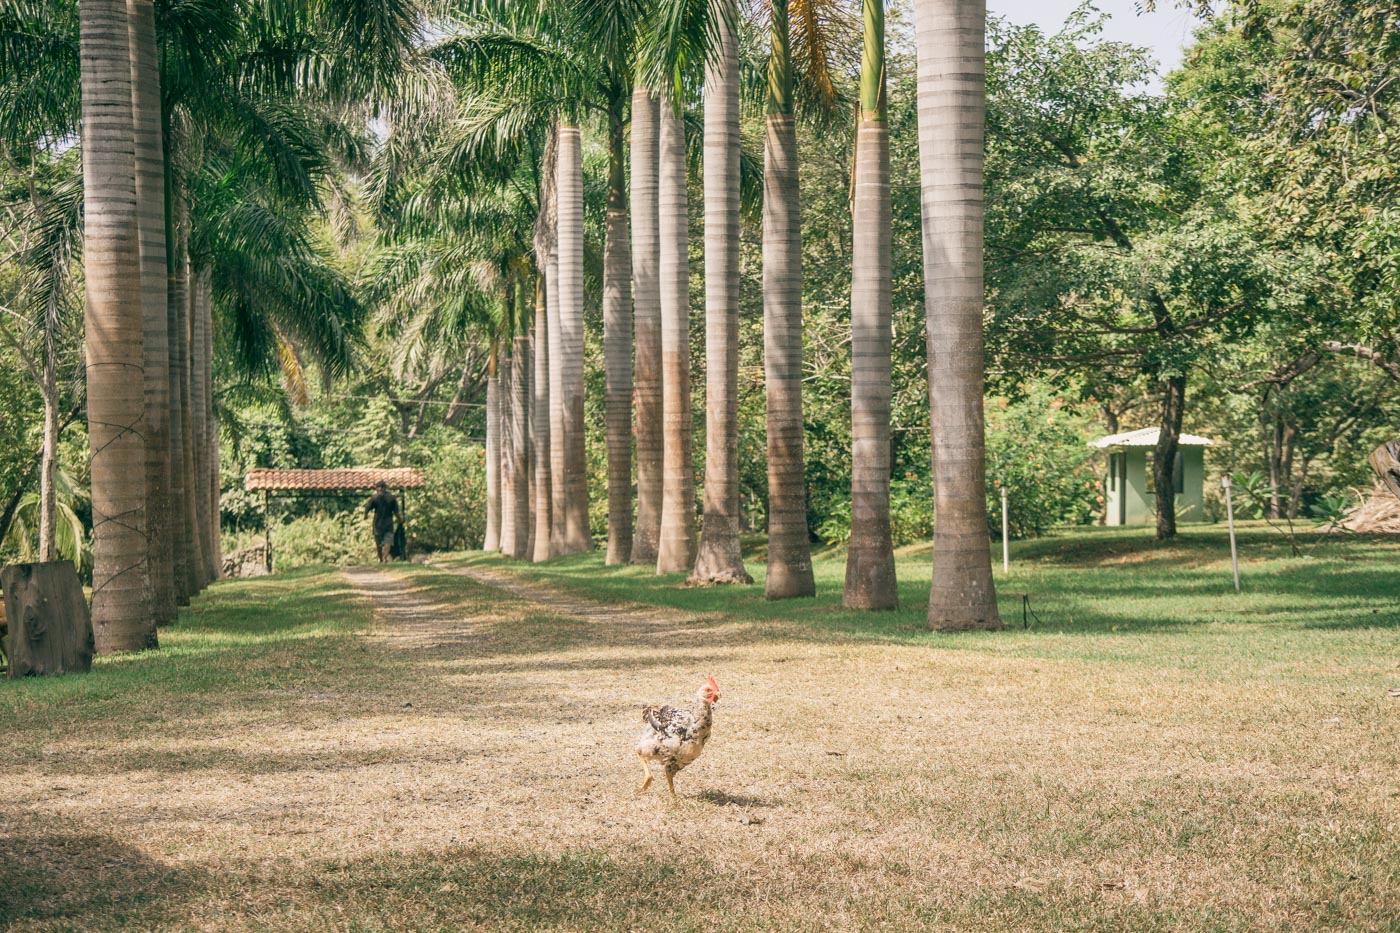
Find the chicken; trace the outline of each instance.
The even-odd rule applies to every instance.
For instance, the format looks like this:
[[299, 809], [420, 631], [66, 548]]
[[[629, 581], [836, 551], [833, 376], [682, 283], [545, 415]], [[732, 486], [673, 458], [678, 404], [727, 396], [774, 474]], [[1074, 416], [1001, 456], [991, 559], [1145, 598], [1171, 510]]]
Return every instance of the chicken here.
[[646, 778], [637, 793], [645, 792], [652, 783], [653, 777], [650, 762], [655, 761], [662, 765], [672, 796], [675, 796], [674, 775], [697, 759], [710, 735], [712, 723], [712, 706], [719, 701], [720, 694], [718, 686], [714, 679], [709, 677], [697, 692], [698, 707], [693, 710], [680, 709], [672, 706], [648, 706], [643, 709], [643, 720], [648, 724], [638, 742], [637, 754]]

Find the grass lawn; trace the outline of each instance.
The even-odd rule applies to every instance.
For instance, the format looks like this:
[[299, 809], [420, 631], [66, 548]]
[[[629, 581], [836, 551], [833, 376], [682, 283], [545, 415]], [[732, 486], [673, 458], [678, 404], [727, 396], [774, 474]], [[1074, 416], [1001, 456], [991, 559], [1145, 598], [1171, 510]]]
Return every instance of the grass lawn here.
[[[597, 552], [534, 568], [479, 554], [438, 556], [435, 566], [345, 573], [331, 568], [215, 585], [163, 638], [160, 652], [100, 660], [88, 677], [1, 683], [0, 929], [629, 929], [1400, 930], [1400, 700], [1387, 694], [1400, 686], [1400, 542], [1357, 538], [1303, 542], [1308, 556], [1294, 558], [1276, 532], [1252, 527], [1240, 539], [1245, 593], [1231, 591], [1227, 545], [1219, 530], [1196, 528], [1159, 547], [1146, 529], [1082, 531], [1016, 545], [1010, 578], [998, 577], [1008, 632], [942, 636], [921, 626], [930, 570], [927, 548], [901, 555], [902, 610], [873, 616], [841, 611], [842, 554], [818, 555], [818, 598], [770, 605], [759, 587], [685, 589], [640, 567], [605, 568]], [[680, 799], [635, 794], [640, 704], [688, 698], [707, 673], [723, 688], [712, 745], [677, 781]], [[484, 585], [454, 571], [514, 574], [544, 602]], [[1040, 622], [1020, 629], [1022, 591]], [[761, 553], [748, 566], [761, 581]]]

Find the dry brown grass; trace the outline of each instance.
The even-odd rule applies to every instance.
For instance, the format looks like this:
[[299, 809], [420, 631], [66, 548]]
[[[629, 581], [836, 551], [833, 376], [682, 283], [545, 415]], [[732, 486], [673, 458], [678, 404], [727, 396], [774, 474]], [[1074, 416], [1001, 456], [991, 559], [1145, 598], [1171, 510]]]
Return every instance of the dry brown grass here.
[[[193, 697], [154, 683], [147, 697], [100, 695], [54, 692], [17, 705], [16, 739], [0, 757], [8, 805], [0, 810], [0, 922], [16, 929], [922, 929], [1395, 929], [1400, 922], [1400, 787], [1395, 778], [1399, 707], [1374, 686], [1395, 658], [1317, 668], [1243, 656], [1217, 665], [1173, 656], [1203, 646], [1161, 635], [1164, 664], [1036, 656], [1022, 635], [954, 637], [935, 647], [818, 635], [797, 623], [753, 625], [718, 613], [698, 619], [678, 610], [613, 611], [537, 589], [508, 593], [437, 569], [413, 568], [306, 579], [316, 598], [282, 590], [281, 612], [345, 614], [349, 633], [292, 637], [239, 663], [249, 667]], [[724, 689], [711, 746], [677, 781], [681, 798], [633, 795], [640, 774], [632, 752], [643, 702], [688, 698], [707, 673]], [[220, 585], [217, 594], [275, 592], [270, 581]], [[371, 600], [379, 611], [372, 628], [357, 635]]]

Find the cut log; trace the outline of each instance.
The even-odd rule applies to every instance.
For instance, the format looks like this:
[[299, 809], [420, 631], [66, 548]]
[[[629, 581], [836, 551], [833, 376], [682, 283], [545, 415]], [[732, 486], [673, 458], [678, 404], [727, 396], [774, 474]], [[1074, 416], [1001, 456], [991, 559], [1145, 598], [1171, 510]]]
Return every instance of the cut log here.
[[9, 659], [9, 678], [14, 679], [27, 676], [88, 672], [95, 649], [90, 613], [74, 566], [69, 560], [8, 566], [0, 571], [0, 586], [3, 590], [8, 629], [5, 648]]
[[1400, 499], [1400, 438], [1396, 438], [1375, 449], [1368, 460], [1381, 481], [1394, 496]]

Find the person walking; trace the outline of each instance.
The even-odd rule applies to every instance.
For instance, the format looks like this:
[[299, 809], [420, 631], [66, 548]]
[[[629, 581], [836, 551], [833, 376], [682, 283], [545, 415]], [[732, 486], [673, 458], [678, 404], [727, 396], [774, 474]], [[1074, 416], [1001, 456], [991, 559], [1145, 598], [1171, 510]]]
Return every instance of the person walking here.
[[373, 515], [372, 531], [380, 563], [390, 561], [395, 534], [395, 519], [401, 525], [403, 521], [402, 509], [397, 499], [388, 489], [387, 485], [383, 480], [375, 484], [376, 491], [365, 506], [365, 513]]

